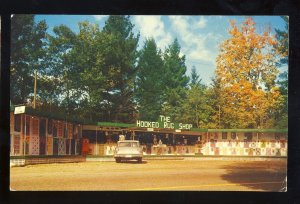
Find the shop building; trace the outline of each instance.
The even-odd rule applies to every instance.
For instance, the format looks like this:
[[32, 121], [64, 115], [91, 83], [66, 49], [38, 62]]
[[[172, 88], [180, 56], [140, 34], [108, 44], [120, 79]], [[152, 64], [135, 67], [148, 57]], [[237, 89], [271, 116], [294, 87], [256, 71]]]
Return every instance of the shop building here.
[[220, 156], [278, 156], [287, 157], [287, 130], [267, 129], [192, 129], [188, 131], [183, 131], [168, 129], [158, 129], [140, 128], [134, 127], [134, 124], [116, 124], [108, 126], [100, 123], [97, 125], [83, 125], [82, 136], [89, 140], [89, 155], [95, 155], [102, 156], [113, 155], [118, 140], [120, 135], [124, 135], [126, 139], [134, 139], [139, 140], [143, 148], [144, 155], [187, 155]]
[[26, 108], [26, 113], [18, 114], [14, 114], [13, 110], [11, 110], [10, 115], [10, 156], [39, 155], [79, 155], [81, 152], [82, 125], [74, 120], [36, 110], [30, 108]]
[[[13, 156], [35, 155], [39, 156], [48, 155], [58, 156], [63, 155], [84, 155], [107, 156], [113, 155], [118, 140], [120, 135], [124, 135], [125, 139], [132, 139], [139, 140], [143, 148], [144, 155], [187, 155], [220, 156], [273, 156], [286, 157], [288, 146], [287, 130], [269, 129], [197, 129], [188, 124], [174, 124], [169, 121], [164, 123], [154, 122], [139, 122], [133, 124], [102, 122], [85, 124], [73, 118], [51, 114], [28, 108], [25, 113], [19, 114], [15, 114], [11, 109], [10, 118], [10, 130], [11, 142], [10, 155]], [[149, 127], [140, 127], [142, 126], [151, 126]]]

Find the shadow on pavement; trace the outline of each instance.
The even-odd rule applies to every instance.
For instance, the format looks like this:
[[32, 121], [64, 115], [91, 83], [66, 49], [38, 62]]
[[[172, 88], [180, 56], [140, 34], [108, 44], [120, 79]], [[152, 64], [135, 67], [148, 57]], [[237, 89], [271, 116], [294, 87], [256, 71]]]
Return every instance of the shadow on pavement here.
[[282, 183], [285, 179], [287, 175], [287, 165], [286, 161], [254, 161], [250, 162], [239, 162], [229, 165], [222, 166], [226, 170], [226, 174], [222, 175], [221, 178], [230, 182], [231, 183], [239, 184], [239, 185], [247, 187], [257, 191], [268, 191], [279, 192], [282, 187]]
[[120, 163], [124, 163], [137, 164], [146, 164], [147, 162], [148, 161], [143, 161], [140, 163], [136, 161], [128, 160], [129, 161], [123, 160], [125, 161], [121, 161]]

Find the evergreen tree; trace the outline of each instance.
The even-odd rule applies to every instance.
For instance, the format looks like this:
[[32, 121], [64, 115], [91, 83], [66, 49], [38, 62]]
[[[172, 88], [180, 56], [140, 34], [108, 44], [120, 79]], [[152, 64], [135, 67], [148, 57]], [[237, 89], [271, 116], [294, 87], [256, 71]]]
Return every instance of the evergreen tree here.
[[190, 86], [195, 86], [196, 84], [196, 86], [201, 84], [201, 79], [198, 79], [201, 77], [197, 74], [196, 69], [196, 68], [194, 65], [191, 71]]
[[100, 31], [98, 26], [95, 24], [91, 24], [87, 22], [80, 22], [79, 25], [79, 33], [74, 48], [70, 53], [73, 60], [75, 72], [72, 78], [74, 83], [72, 87], [74, 88], [73, 92], [78, 94], [76, 98], [77, 101], [80, 105], [80, 111], [86, 119], [93, 121], [98, 121], [103, 120], [103, 110], [104, 90], [109, 86], [106, 83], [106, 79], [103, 73], [104, 61], [103, 54], [110, 41], [104, 33]]
[[185, 56], [180, 56], [180, 46], [176, 38], [173, 43], [166, 49], [163, 57], [164, 61], [164, 65], [165, 75], [164, 73], [165, 88], [163, 110], [163, 114], [170, 116], [174, 121], [180, 120], [181, 116], [184, 111], [182, 108], [182, 104], [186, 96], [186, 89], [189, 81], [189, 77], [186, 74]]
[[158, 119], [161, 112], [163, 91], [164, 87], [163, 75], [164, 73], [163, 66], [163, 62], [161, 57], [161, 53], [158, 49], [154, 39], [148, 39], [145, 43], [143, 48], [140, 52], [140, 56], [138, 64], [137, 78], [136, 87], [137, 85], [136, 92], [136, 96], [138, 103], [139, 109], [139, 115], [141, 119], [155, 121]]
[[133, 99], [133, 93], [136, 70], [137, 54], [138, 54], [137, 50], [139, 35], [135, 36], [133, 30], [134, 25], [131, 22], [129, 16], [109, 16], [108, 20], [107, 20], [103, 29], [103, 32], [111, 36], [112, 40], [110, 46], [106, 51], [104, 57], [105, 58], [103, 72], [107, 79], [107, 83], [111, 85], [106, 91], [105, 98], [111, 105], [109, 111], [110, 115], [113, 115], [112, 121], [119, 121], [128, 122], [133, 121], [133, 114], [135, 111], [135, 105]]
[[200, 77], [197, 73], [195, 67], [192, 68], [191, 76], [191, 80], [189, 86], [190, 87], [187, 91], [187, 96], [185, 100], [183, 102], [183, 110], [182, 121], [188, 123], [192, 123], [194, 127], [201, 128], [205, 128], [208, 126], [209, 120], [209, 115], [210, 117], [212, 111], [211, 108], [210, 100], [208, 94], [208, 89], [203, 83], [202, 85]]

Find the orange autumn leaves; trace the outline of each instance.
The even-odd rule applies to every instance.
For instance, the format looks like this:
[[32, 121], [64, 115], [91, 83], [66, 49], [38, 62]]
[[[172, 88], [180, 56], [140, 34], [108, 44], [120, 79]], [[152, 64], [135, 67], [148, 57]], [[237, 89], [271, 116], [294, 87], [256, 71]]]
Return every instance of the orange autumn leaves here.
[[220, 85], [219, 104], [221, 108], [222, 121], [221, 126], [227, 128], [259, 128], [257, 127], [267, 128], [272, 127], [274, 119], [274, 114], [279, 107], [282, 100], [278, 87], [275, 86], [275, 81], [279, 72], [276, 65], [275, 53], [273, 47], [276, 43], [275, 37], [270, 34], [270, 30], [266, 29], [262, 34], [257, 33], [255, 23], [252, 18], [247, 18], [239, 28], [234, 21], [231, 21], [231, 28], [229, 32], [231, 37], [223, 42], [220, 47], [220, 52], [216, 60], [217, 65], [216, 74], [216, 78]]

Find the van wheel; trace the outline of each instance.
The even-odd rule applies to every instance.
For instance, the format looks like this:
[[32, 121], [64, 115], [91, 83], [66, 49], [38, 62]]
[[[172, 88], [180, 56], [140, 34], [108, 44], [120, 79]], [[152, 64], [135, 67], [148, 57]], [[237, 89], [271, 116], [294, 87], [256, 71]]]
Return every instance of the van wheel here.
[[142, 163], [142, 158], [139, 158], [137, 159], [138, 163]]
[[116, 163], [120, 163], [121, 161], [121, 159], [119, 158], [114, 159], [116, 160]]

